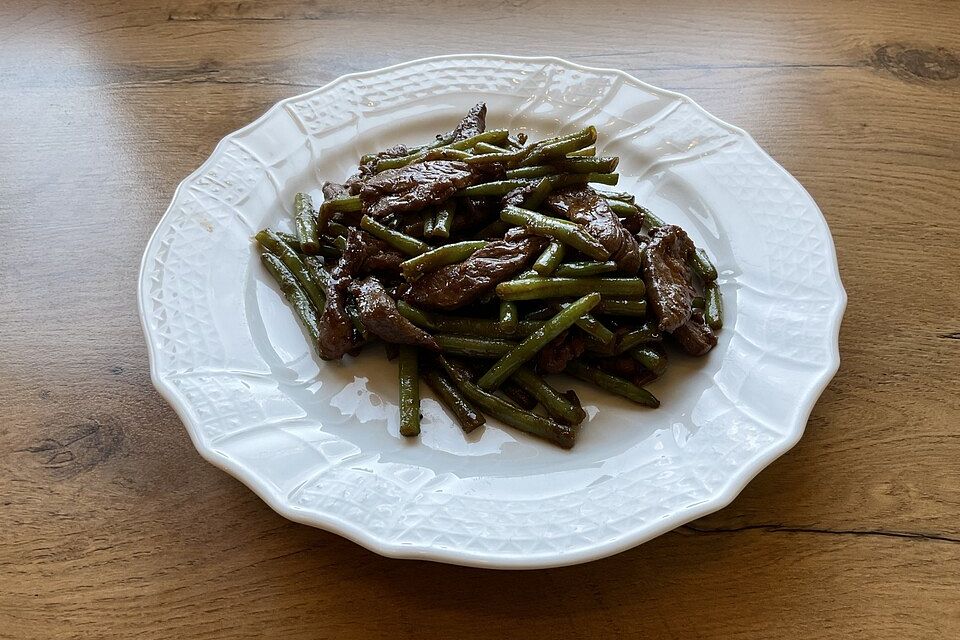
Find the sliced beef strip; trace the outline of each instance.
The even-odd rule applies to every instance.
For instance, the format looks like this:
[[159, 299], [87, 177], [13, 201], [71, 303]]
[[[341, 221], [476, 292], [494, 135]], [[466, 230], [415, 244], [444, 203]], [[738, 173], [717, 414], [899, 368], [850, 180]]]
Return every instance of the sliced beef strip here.
[[418, 210], [430, 205], [441, 204], [461, 189], [492, 176], [492, 171], [503, 170], [496, 165], [486, 168], [478, 168], [459, 161], [445, 160], [435, 160], [383, 171], [363, 181], [359, 193], [365, 214], [375, 218], [381, 218], [390, 214]]
[[610, 252], [611, 260], [615, 261], [620, 269], [631, 275], [639, 271], [641, 263], [640, 248], [635, 238], [623, 226], [618, 217], [611, 209], [605, 198], [589, 187], [573, 187], [551, 194], [546, 201], [548, 208], [572, 221], [582, 225], [587, 233], [594, 237]]
[[349, 195], [349, 190], [345, 185], [328, 181], [325, 181], [322, 185], [321, 190], [325, 200], [330, 200], [344, 197]]
[[484, 132], [485, 130], [485, 119], [487, 112], [486, 104], [481, 102], [472, 107], [458, 125], [450, 133], [437, 137], [444, 140], [448, 139], [452, 142], [465, 139]]
[[501, 202], [501, 208], [511, 205], [521, 207], [523, 203], [532, 193], [536, 188], [539, 183], [532, 181], [512, 190], [502, 197]]
[[691, 281], [691, 271], [688, 265], [688, 260], [694, 248], [692, 241], [680, 227], [673, 225], [665, 225], [651, 231], [651, 239], [642, 253], [643, 260], [642, 271], [647, 290], [647, 296], [662, 331], [672, 331], [685, 324], [692, 314], [692, 300], [695, 294]]
[[325, 307], [319, 319], [319, 335], [318, 350], [322, 359], [327, 360], [339, 360], [343, 355], [356, 349], [359, 345], [352, 322], [346, 311], [346, 292], [335, 286], [331, 286], [327, 293]]
[[703, 311], [699, 309], [695, 309], [688, 320], [682, 325], [673, 331], [672, 335], [684, 350], [690, 355], [701, 356], [710, 351], [717, 343], [717, 338], [714, 332], [705, 321]]
[[346, 250], [334, 269], [332, 275], [336, 281], [362, 275], [375, 271], [385, 271], [399, 273], [401, 263], [405, 260], [406, 256], [384, 242], [363, 230], [351, 226], [346, 239]]
[[586, 351], [586, 340], [579, 331], [565, 331], [545, 346], [537, 355], [537, 369], [544, 373], [560, 373], [565, 369], [569, 361], [580, 357]]
[[401, 315], [398, 311], [394, 300], [383, 286], [376, 278], [368, 277], [363, 280], [350, 282], [349, 289], [354, 298], [363, 326], [371, 333], [388, 342], [418, 346], [439, 352], [439, 347], [433, 338]]
[[452, 310], [477, 301], [493, 290], [497, 284], [512, 277], [524, 269], [544, 248], [546, 239], [527, 235], [522, 229], [511, 229], [503, 239], [491, 242], [462, 262], [442, 267], [421, 277], [408, 288], [403, 297], [410, 303], [432, 309], [443, 310]]

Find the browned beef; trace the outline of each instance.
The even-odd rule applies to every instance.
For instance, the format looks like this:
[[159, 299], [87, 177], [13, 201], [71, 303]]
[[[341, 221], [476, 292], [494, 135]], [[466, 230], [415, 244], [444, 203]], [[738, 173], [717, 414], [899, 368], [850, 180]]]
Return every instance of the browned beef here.
[[452, 142], [465, 139], [484, 132], [485, 130], [485, 119], [487, 111], [486, 104], [481, 102], [472, 107], [458, 125], [448, 134], [440, 137], [445, 140], [448, 139]]
[[481, 180], [490, 175], [487, 171], [474, 168], [464, 162], [448, 160], [437, 160], [408, 165], [404, 167], [385, 170], [366, 179], [361, 186], [360, 193], [364, 213], [376, 218], [381, 218], [392, 213], [399, 213], [421, 209], [427, 206], [441, 204], [459, 190]]
[[333, 279], [338, 280], [366, 274], [373, 271], [385, 271], [399, 273], [401, 264], [407, 257], [389, 245], [363, 230], [352, 227], [348, 231], [346, 249], [333, 271]]
[[501, 208], [511, 205], [520, 207], [523, 203], [532, 193], [536, 188], [538, 183], [532, 181], [512, 190], [502, 197], [501, 202]]
[[643, 260], [643, 277], [647, 290], [647, 295], [661, 330], [672, 331], [683, 325], [691, 316], [692, 308], [691, 303], [695, 293], [691, 283], [691, 271], [688, 265], [688, 260], [694, 248], [692, 241], [680, 227], [673, 225], [665, 225], [651, 231], [651, 240], [642, 252]]
[[624, 228], [616, 214], [611, 210], [606, 200], [590, 187], [575, 187], [566, 189], [550, 195], [546, 201], [548, 207], [566, 218], [583, 226], [586, 232], [598, 240], [610, 253], [611, 259], [616, 262], [619, 268], [629, 274], [636, 274], [640, 268], [641, 262], [640, 248], [635, 238]]
[[563, 371], [569, 361], [580, 357], [586, 349], [586, 340], [579, 331], [566, 331], [546, 345], [537, 355], [537, 369], [544, 373], [559, 373]]
[[522, 229], [510, 229], [504, 239], [491, 242], [462, 262], [442, 267], [421, 277], [410, 286], [404, 297], [408, 302], [432, 309], [452, 310], [477, 301], [493, 290], [497, 284], [510, 278], [524, 269], [546, 245], [546, 239], [526, 235]]
[[359, 346], [352, 323], [346, 311], [346, 295], [343, 290], [335, 286], [331, 286], [328, 290], [324, 310], [319, 319], [319, 337], [318, 350], [322, 359], [327, 360], [335, 360]]
[[322, 186], [321, 190], [325, 200], [330, 200], [348, 196], [349, 195], [349, 191], [345, 185], [328, 181], [325, 181]]
[[706, 324], [702, 310], [695, 309], [688, 320], [671, 333], [683, 349], [690, 355], [699, 356], [706, 354], [717, 344], [717, 338], [713, 330]]
[[432, 337], [398, 313], [395, 301], [376, 278], [368, 277], [363, 280], [350, 282], [349, 289], [354, 298], [363, 326], [371, 333], [388, 342], [413, 345], [439, 352], [439, 347]]

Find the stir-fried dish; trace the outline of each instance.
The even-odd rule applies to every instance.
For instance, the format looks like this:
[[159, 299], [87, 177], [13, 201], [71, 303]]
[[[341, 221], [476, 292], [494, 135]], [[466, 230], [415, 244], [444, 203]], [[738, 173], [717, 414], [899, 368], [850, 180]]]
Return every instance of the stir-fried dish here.
[[486, 416], [570, 449], [586, 414], [573, 390], [559, 390], [553, 374], [566, 374], [650, 408], [660, 403], [645, 387], [667, 371], [666, 339], [691, 355], [702, 356], [715, 347], [722, 322], [722, 304], [715, 266], [680, 227], [662, 222], [628, 194], [593, 185], [616, 186], [618, 158], [597, 155], [595, 127], [536, 142], [502, 129], [486, 130], [486, 106], [478, 103], [454, 129], [419, 147], [400, 145], [361, 157], [357, 173], [342, 183], [323, 183], [323, 202], [317, 207], [306, 193], [295, 196], [295, 234], [265, 229], [256, 235], [264, 266], [273, 275], [323, 360], [336, 360], [381, 342], [388, 358], [398, 360], [401, 434], [414, 437], [420, 433], [420, 383], [423, 379], [467, 434], [484, 423]]

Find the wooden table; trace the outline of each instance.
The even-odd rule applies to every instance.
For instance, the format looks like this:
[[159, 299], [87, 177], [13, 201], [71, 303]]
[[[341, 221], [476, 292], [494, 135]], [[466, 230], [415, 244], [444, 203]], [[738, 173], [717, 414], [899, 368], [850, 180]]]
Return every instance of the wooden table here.
[[[430, 637], [923, 638], [960, 638], [960, 118], [960, 5], [954, 2], [791, 3], [786, 1], [653, 3], [643, 8], [624, 1], [388, 2], [221, 2], [217, 1], [42, 3], [8, 0], [0, 6], [0, 570], [0, 638], [359, 638]], [[424, 56], [472, 50], [557, 55], [585, 64], [620, 68], [654, 84], [687, 93], [715, 115], [745, 128], [812, 192], [833, 230], [849, 304], [841, 336], [842, 366], [814, 411], [801, 444], [758, 476], [730, 507], [618, 556], [581, 566], [536, 572], [498, 572], [382, 558], [334, 535], [287, 522], [237, 482], [200, 459], [175, 414], [151, 387], [134, 286], [142, 250], [178, 182], [204, 160], [221, 137], [252, 120], [276, 101], [346, 74]]]

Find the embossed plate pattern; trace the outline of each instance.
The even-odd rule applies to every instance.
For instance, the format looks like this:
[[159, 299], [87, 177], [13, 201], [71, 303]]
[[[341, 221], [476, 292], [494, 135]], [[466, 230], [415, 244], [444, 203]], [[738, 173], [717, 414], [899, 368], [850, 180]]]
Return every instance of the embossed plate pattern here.
[[[287, 518], [336, 532], [382, 554], [499, 568], [535, 568], [584, 562], [621, 551], [728, 504], [751, 477], [798, 441], [815, 401], [839, 365], [837, 336], [845, 301], [829, 229], [811, 197], [743, 131], [714, 118], [685, 96], [651, 87], [620, 71], [584, 67], [553, 58], [523, 58], [476, 54], [432, 58], [342, 77], [320, 89], [279, 102], [257, 121], [223, 139], [207, 162], [181, 184], [144, 252], [138, 300], [156, 387], [178, 412], [202, 456], [240, 479]], [[304, 189], [318, 198], [320, 178], [346, 178], [360, 154], [399, 142], [418, 142], [452, 126], [467, 108], [481, 99], [489, 103], [489, 125], [526, 131], [537, 138], [596, 124], [604, 152], [621, 156], [621, 189], [631, 191], [663, 218], [681, 225], [716, 258], [726, 303], [726, 323], [717, 348], [705, 359], [675, 358], [666, 377], [651, 387], [664, 404], [653, 412], [573, 383], [591, 414], [574, 449], [567, 453], [492, 422], [466, 438], [429, 395], [423, 401], [423, 436], [415, 443], [398, 436], [395, 369], [377, 348], [343, 363], [319, 363], [283, 300], [260, 267], [250, 236], [265, 225], [288, 229], [293, 194]]]

